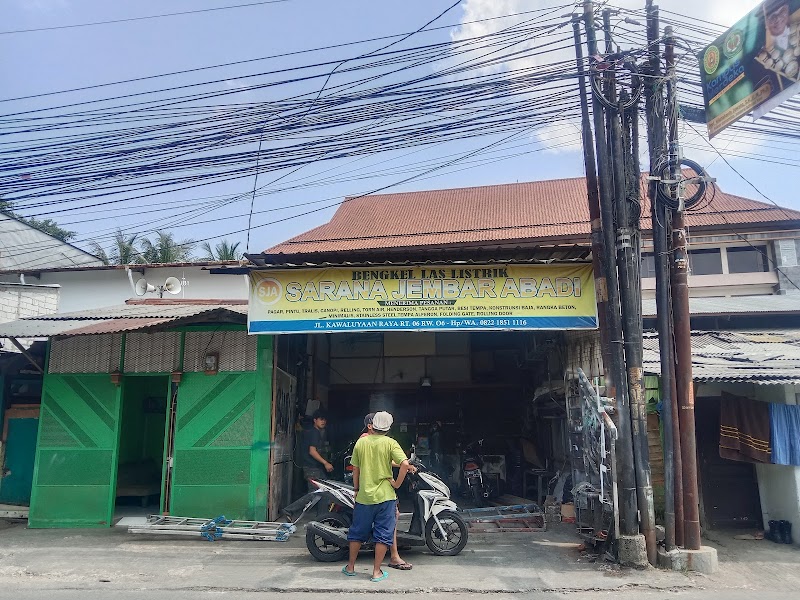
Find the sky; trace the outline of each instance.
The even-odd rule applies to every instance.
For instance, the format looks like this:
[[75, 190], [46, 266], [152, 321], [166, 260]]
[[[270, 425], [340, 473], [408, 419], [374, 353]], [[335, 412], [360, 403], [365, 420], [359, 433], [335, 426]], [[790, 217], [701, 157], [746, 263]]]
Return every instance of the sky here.
[[[93, 26], [18, 33], [12, 31], [123, 19], [244, 4], [248, 0], [139, 0], [131, 2], [100, 0], [5, 0], [0, 7], [0, 80], [4, 82], [0, 99], [33, 95], [322, 47], [414, 31], [453, 4], [453, 0], [407, 0], [403, 3], [371, 0], [288, 0], [271, 4]], [[421, 162], [467, 153], [488, 143], [480, 138], [409, 151], [378, 154], [353, 161], [309, 165], [287, 179], [329, 180], [313, 187], [261, 196], [254, 199], [249, 251], [257, 252], [325, 222], [333, 215], [335, 201], [385, 186], [389, 192], [486, 185], [583, 176], [583, 158], [576, 144], [578, 129], [540, 130], [515, 142], [514, 148], [490, 156], [522, 155], [498, 160], [470, 161], [397, 185], [392, 185], [423, 169]], [[253, 179], [247, 179], [171, 194], [156, 201], [142, 201], [102, 211], [74, 206], [67, 212], [49, 216], [78, 233], [76, 244], [86, 248], [93, 239], [106, 247], [115, 227], [144, 234], [157, 227], [169, 229], [180, 239], [240, 241], [244, 250]], [[486, 34], [509, 23], [501, 20], [468, 25], [462, 23], [568, 3], [549, 0], [464, 0], [433, 24], [453, 26], [413, 37], [421, 44]], [[783, 206], [800, 208], [793, 184], [797, 167], [731, 157], [730, 163], [768, 198]], [[694, 131], [682, 131], [687, 156], [707, 166], [724, 191], [764, 201], [748, 182], [726, 165]], [[661, 8], [728, 26], [759, 3], [751, 0], [661, 0]], [[152, 88], [153, 84], [134, 83], [0, 104], [0, 113], [32, 109]], [[269, 62], [270, 68], [351, 57], [383, 47], [387, 41], [374, 42]], [[256, 67], [248, 64], [170, 78], [169, 84], [192, 83], [208, 78], [226, 79], [252, 72]], [[239, 202], [189, 214], [176, 207], [210, 195], [243, 194]], [[243, 91], [240, 100], [250, 102], [278, 97]], [[310, 202], [329, 207], [306, 215], [296, 205]], [[720, 143], [720, 149], [732, 150], [745, 143], [729, 139]], [[645, 1], [618, 0], [618, 6], [641, 8]], [[337, 181], [336, 174], [349, 173], [349, 181]], [[228, 87], [240, 85], [239, 80], [229, 80]], [[36, 215], [37, 211], [20, 209], [23, 214]], [[270, 183], [263, 174], [258, 186]]]

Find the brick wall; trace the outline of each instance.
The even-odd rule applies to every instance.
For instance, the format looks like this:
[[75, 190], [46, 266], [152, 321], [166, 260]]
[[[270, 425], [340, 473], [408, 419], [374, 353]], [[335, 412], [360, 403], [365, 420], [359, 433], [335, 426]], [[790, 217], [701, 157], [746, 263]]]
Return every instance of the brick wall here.
[[58, 310], [59, 291], [58, 287], [28, 285], [0, 283], [0, 322], [7, 322], [26, 317], [54, 313]]
[[[58, 310], [60, 288], [56, 286], [43, 286], [6, 283], [0, 282], [0, 324], [22, 318], [54, 313]], [[12, 343], [5, 339], [0, 339], [0, 349], [15, 352], [16, 348]], [[28, 348], [34, 340], [21, 338], [18, 340], [24, 347]]]

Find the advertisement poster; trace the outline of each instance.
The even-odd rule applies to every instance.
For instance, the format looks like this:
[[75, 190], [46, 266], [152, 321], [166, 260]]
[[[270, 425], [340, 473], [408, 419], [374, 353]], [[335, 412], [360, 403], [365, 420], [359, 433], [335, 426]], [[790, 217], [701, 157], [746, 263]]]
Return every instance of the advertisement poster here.
[[250, 333], [317, 333], [343, 331], [379, 331], [593, 329], [597, 327], [595, 291], [591, 265], [488, 265], [375, 267], [367, 268], [325, 268], [251, 272], [250, 284], [248, 328]]
[[792, 96], [800, 90], [800, 0], [766, 0], [703, 50], [699, 56], [709, 139], [752, 111], [756, 120]]

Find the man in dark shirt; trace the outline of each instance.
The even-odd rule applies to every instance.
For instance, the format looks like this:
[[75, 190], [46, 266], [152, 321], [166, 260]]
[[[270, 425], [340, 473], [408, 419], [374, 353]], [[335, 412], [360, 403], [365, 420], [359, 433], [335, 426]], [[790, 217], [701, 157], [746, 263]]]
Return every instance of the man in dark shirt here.
[[309, 479], [325, 479], [327, 473], [333, 472], [334, 466], [328, 461], [329, 453], [329, 446], [325, 429], [327, 424], [327, 416], [325, 412], [317, 409], [312, 416], [313, 422], [313, 427], [304, 433], [303, 473], [308, 485], [309, 492], [316, 489], [309, 481]]

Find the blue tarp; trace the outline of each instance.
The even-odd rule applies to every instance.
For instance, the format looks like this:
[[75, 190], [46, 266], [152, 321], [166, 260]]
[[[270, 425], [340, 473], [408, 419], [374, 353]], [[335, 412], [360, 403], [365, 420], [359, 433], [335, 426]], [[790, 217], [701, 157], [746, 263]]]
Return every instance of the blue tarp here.
[[771, 438], [772, 452], [772, 464], [800, 466], [800, 405], [791, 405], [770, 403]]

